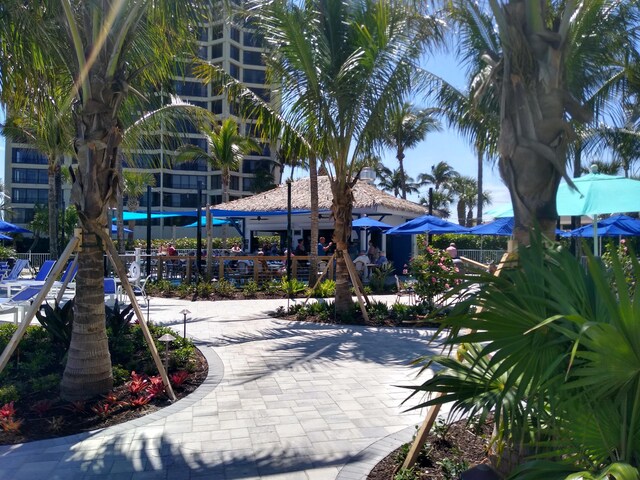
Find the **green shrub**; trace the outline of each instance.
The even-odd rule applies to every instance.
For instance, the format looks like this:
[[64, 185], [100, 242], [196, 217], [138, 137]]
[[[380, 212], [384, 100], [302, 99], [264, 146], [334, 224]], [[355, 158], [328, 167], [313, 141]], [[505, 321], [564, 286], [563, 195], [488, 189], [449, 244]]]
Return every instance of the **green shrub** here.
[[66, 352], [68, 351], [71, 340], [71, 336], [74, 314], [73, 310], [74, 300], [72, 299], [65, 303], [61, 308], [56, 300], [52, 308], [47, 301], [44, 303], [41, 311], [36, 312], [37, 319], [48, 334], [53, 342]]
[[215, 293], [217, 295], [224, 298], [230, 298], [234, 296], [237, 290], [235, 286], [225, 279], [221, 279], [213, 284], [213, 290]]
[[281, 288], [285, 295], [294, 296], [305, 293], [307, 290], [306, 284], [296, 278], [288, 279], [284, 276], [281, 283]]
[[14, 384], [7, 384], [0, 386], [0, 405], [4, 405], [4, 404], [12, 402], [12, 401], [17, 402], [19, 401], [20, 397], [18, 389]]
[[0, 325], [0, 351], [4, 351], [4, 349], [17, 329], [17, 326], [11, 323], [4, 323]]
[[409, 468], [402, 468], [394, 475], [394, 479], [392, 480], [416, 480], [419, 478], [417, 473], [413, 467]]
[[459, 283], [458, 274], [452, 258], [445, 251], [434, 248], [430, 246], [425, 246], [423, 253], [412, 258], [410, 264], [410, 271], [416, 282], [413, 287], [417, 295], [424, 301], [432, 303], [435, 296], [443, 293]]
[[367, 309], [367, 311], [369, 318], [374, 324], [381, 325], [385, 323], [389, 316], [389, 312], [387, 304], [384, 302], [372, 301]]
[[60, 384], [62, 376], [58, 373], [49, 373], [51, 374], [31, 378], [29, 381], [29, 390], [32, 392], [37, 392], [56, 391]]
[[460, 475], [469, 469], [469, 464], [465, 460], [461, 460], [449, 458], [446, 458], [439, 462], [438, 463], [442, 469], [442, 473], [445, 479], [446, 480], [458, 480], [460, 477]]
[[175, 287], [174, 288], [175, 294], [180, 298], [187, 298], [192, 296], [196, 291], [196, 287], [189, 283], [182, 283]]
[[198, 298], [207, 299], [213, 295], [214, 291], [214, 287], [212, 283], [204, 281], [195, 284], [195, 291], [198, 297]]
[[335, 296], [336, 285], [335, 281], [330, 279], [326, 279], [316, 286], [313, 292], [313, 296], [317, 298], [326, 298]]
[[250, 298], [255, 298], [257, 295], [258, 290], [259, 292], [259, 286], [255, 280], [250, 280], [250, 281], [246, 283], [243, 287], [243, 293], [245, 297]]
[[121, 385], [127, 382], [130, 378], [131, 372], [127, 369], [119, 365], [114, 364], [112, 368], [112, 372], [115, 386]]
[[383, 293], [385, 292], [387, 280], [389, 277], [395, 270], [392, 262], [388, 262], [376, 268], [373, 268], [369, 282], [369, 286], [370, 286], [373, 293]]

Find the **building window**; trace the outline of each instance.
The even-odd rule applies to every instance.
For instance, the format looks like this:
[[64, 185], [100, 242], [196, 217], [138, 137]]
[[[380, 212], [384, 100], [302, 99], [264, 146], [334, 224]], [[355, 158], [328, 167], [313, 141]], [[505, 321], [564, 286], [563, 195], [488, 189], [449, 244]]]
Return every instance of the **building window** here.
[[46, 205], [48, 202], [48, 189], [20, 188], [12, 188], [12, 203], [26, 203]]
[[230, 48], [230, 56], [231, 58], [237, 60], [235, 61], [240, 61], [240, 52], [239, 48], [233, 45], [231, 45]]
[[211, 111], [215, 114], [222, 114], [223, 108], [222, 100], [216, 100], [211, 102]]
[[243, 178], [243, 191], [248, 192], [252, 192], [253, 190], [254, 180], [256, 179], [252, 178]]
[[213, 175], [211, 178], [211, 189], [213, 190], [217, 190], [221, 189], [222, 186], [221, 181], [221, 175]]
[[244, 34], [244, 45], [252, 47], [263, 47], [263, 37], [255, 32], [245, 31]]
[[[160, 206], [160, 193], [158, 192], [153, 192], [152, 190], [151, 199], [151, 207], [154, 208], [159, 208]], [[147, 200], [147, 196], [145, 193], [140, 199], [140, 207], [146, 207], [148, 203]]]
[[223, 37], [223, 24], [221, 23], [212, 26], [212, 33], [211, 40], [215, 40], [222, 39]]
[[238, 66], [232, 63], [231, 63], [229, 68], [229, 72], [232, 77], [238, 80], [240, 79], [240, 70]]
[[192, 96], [199, 97], [206, 96], [206, 86], [198, 82], [187, 82], [175, 82], [175, 93], [179, 95], [188, 96]]
[[41, 169], [32, 169], [14, 168], [12, 174], [12, 182], [15, 183], [41, 184], [48, 185], [48, 175], [47, 170]]
[[198, 40], [204, 42], [208, 41], [208, 27], [199, 27], [198, 30]]
[[180, 208], [196, 208], [198, 205], [198, 195], [195, 193], [163, 193], [163, 203], [165, 207]]
[[30, 223], [34, 218], [34, 213], [35, 213], [33, 208], [12, 208], [12, 214], [11, 220], [13, 223], [24, 224]]
[[229, 188], [232, 190], [239, 190], [239, 177], [232, 175], [230, 178], [230, 183]]
[[14, 148], [12, 151], [12, 163], [24, 164], [28, 164], [47, 165], [48, 161], [46, 157], [36, 150], [28, 148]]
[[221, 203], [222, 203], [222, 196], [220, 195], [212, 195], [208, 198], [210, 198], [210, 205], [217, 205]]
[[164, 188], [188, 189], [193, 190], [198, 188], [198, 183], [201, 182], [204, 189], [207, 184], [205, 176], [189, 175], [181, 175], [165, 174], [164, 179]]
[[199, 159], [194, 161], [175, 163], [174, 161], [174, 170], [185, 171], [192, 171], [207, 172], [207, 159]]
[[206, 60], [209, 58], [208, 53], [208, 47], [206, 46], [201, 46], [199, 48], [198, 47], [197, 56], [202, 59]]
[[223, 45], [222, 43], [218, 43], [211, 46], [211, 59], [214, 60], [222, 58], [223, 54]]
[[261, 70], [247, 69], [243, 69], [243, 82], [247, 83], [260, 84], [265, 84], [265, 71]]
[[234, 40], [239, 43], [240, 41], [240, 31], [239, 29], [235, 27], [231, 27], [230, 34], [232, 40]]
[[261, 66], [265, 64], [264, 63], [263, 57], [261, 52], [249, 51], [243, 51], [243, 63], [250, 65], [257, 65]]

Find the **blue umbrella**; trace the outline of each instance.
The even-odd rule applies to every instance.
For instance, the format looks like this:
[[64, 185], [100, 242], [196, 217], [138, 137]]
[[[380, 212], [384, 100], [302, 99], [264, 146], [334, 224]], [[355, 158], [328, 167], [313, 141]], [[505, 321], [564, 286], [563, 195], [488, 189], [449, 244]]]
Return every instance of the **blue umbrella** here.
[[456, 233], [468, 233], [469, 229], [434, 216], [429, 215], [425, 215], [390, 229], [385, 233], [388, 235], [410, 235], [428, 233], [433, 234]]
[[31, 233], [31, 231], [27, 229], [20, 227], [17, 225], [1, 220], [0, 221], [0, 232], [7, 233]]
[[514, 218], [512, 217], [497, 218], [494, 222], [479, 225], [470, 229], [468, 233], [476, 235], [488, 235], [511, 236], [513, 232], [514, 222]]
[[13, 240], [13, 238], [9, 236], [1, 234], [0, 235], [0, 240]]
[[[596, 224], [597, 229], [596, 236], [640, 236], [640, 220], [624, 215], [616, 215], [600, 221]], [[594, 234], [594, 230], [592, 225], [586, 225], [570, 232], [571, 236], [587, 238], [593, 238]]]
[[366, 216], [357, 219], [352, 222], [352, 227], [369, 228], [389, 229], [393, 226]]

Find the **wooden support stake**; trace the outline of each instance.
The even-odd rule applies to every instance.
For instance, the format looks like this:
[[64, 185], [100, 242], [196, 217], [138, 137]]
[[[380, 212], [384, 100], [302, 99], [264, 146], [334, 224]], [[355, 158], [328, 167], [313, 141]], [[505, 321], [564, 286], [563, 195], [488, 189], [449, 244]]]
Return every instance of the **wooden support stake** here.
[[369, 318], [363, 298], [367, 298], [366, 301], [367, 305], [369, 303], [368, 299], [364, 293], [360, 288], [359, 277], [356, 270], [354, 265], [348, 253], [344, 251], [339, 251], [345, 261], [346, 266], [353, 284], [360, 308], [364, 318], [365, 322], [369, 323]]
[[[417, 434], [414, 440], [402, 466], [403, 469], [408, 469], [415, 465], [420, 452], [425, 444], [429, 433], [438, 415], [442, 405], [440, 403], [432, 406], [428, 409], [426, 417]], [[503, 268], [513, 265], [511, 258], [513, 254], [508, 252], [504, 254], [500, 261], [494, 274], [495, 276], [499, 276]], [[446, 393], [440, 392], [435, 398], [441, 397]]]
[[325, 267], [321, 273], [313, 287], [310, 291], [303, 304], [306, 304], [317, 287], [322, 281], [323, 279], [326, 275], [329, 270], [329, 265], [334, 263], [335, 258], [336, 254], [334, 252], [325, 266]]
[[48, 278], [40, 291], [36, 296], [25, 315], [21, 323], [6, 346], [0, 357], [0, 373], [4, 370], [9, 360], [25, 333], [29, 325], [35, 316], [52, 287], [56, 279], [61, 273], [67, 261], [80, 242], [80, 236], [73, 236], [70, 240], [62, 254], [54, 266]]
[[172, 401], [176, 401], [177, 399], [171, 385], [166, 371], [157, 350], [149, 329], [142, 312], [139, 306], [133, 289], [127, 277], [126, 269], [110, 237], [104, 231], [100, 230], [99, 235], [104, 243], [105, 247], [122, 285], [130, 300], [148, 346], [151, 352], [154, 362], [163, 381], [167, 394]]

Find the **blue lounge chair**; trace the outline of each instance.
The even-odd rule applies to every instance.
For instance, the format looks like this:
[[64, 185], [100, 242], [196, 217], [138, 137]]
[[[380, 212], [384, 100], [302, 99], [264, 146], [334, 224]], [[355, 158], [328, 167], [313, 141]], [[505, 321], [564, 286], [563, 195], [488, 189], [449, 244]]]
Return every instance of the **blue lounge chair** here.
[[6, 281], [13, 281], [18, 280], [22, 271], [27, 267], [29, 262], [24, 259], [17, 259], [13, 267], [9, 272], [2, 280], [0, 283], [1, 284]]
[[24, 318], [25, 311], [28, 306], [30, 306], [33, 300], [42, 289], [42, 286], [27, 286], [11, 297], [7, 298], [0, 298], [0, 313], [7, 313], [13, 310], [14, 316], [14, 323], [18, 324], [18, 320]]
[[0, 282], [0, 288], [7, 290], [7, 296], [11, 296], [12, 291], [19, 290], [27, 286], [42, 286], [55, 266], [56, 260], [47, 260], [42, 265], [36, 276], [31, 280], [22, 280], [6, 281]]

